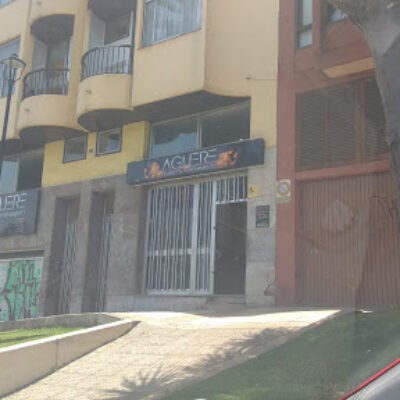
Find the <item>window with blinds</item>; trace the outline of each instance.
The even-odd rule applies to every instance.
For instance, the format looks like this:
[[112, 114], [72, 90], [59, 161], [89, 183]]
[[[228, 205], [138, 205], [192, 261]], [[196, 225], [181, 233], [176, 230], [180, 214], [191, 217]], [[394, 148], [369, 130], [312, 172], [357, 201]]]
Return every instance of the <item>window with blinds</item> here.
[[299, 95], [297, 99], [297, 169], [302, 170], [323, 168], [366, 161], [387, 155], [388, 151], [384, 136], [385, 120], [381, 98], [375, 80], [367, 80], [363, 81], [307, 93]]

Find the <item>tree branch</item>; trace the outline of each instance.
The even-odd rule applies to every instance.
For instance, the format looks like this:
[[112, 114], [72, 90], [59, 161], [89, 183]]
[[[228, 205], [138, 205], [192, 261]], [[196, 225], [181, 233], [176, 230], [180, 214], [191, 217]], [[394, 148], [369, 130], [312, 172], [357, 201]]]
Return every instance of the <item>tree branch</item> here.
[[400, 0], [326, 0], [347, 14], [354, 25], [361, 30], [363, 25], [370, 20], [374, 18], [377, 14], [385, 11], [385, 10], [389, 12], [392, 8], [400, 6]]

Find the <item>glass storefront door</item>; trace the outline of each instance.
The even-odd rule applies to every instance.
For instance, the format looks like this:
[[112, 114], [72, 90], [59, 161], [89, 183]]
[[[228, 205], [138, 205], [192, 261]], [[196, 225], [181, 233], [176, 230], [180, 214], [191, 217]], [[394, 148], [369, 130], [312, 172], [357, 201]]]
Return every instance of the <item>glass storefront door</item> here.
[[214, 290], [214, 274], [216, 219], [217, 205], [223, 204], [243, 202], [247, 201], [247, 176], [235, 176], [218, 179], [172, 186], [153, 187], [149, 190], [146, 252], [145, 256], [146, 280], [145, 285], [149, 294], [188, 294], [205, 295], [212, 294]]

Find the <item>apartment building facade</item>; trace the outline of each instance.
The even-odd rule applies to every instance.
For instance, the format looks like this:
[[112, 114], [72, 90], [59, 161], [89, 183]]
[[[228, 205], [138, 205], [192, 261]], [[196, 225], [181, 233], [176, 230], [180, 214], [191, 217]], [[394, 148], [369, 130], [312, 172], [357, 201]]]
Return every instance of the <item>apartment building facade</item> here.
[[[0, 183], [0, 307], [2, 320], [61, 313], [163, 309], [177, 310], [202, 308], [220, 298], [249, 305], [263, 306], [275, 303], [275, 235], [276, 133], [278, 34], [278, 1], [250, 0], [245, 5], [239, 0], [16, 0], [0, 3], [0, 59], [16, 52], [27, 66], [13, 93], [5, 157]], [[0, 119], [4, 116], [5, 100], [0, 98]]]
[[323, 306], [364, 306], [375, 307], [399, 304], [398, 284], [400, 277], [399, 259], [400, 239], [397, 228], [397, 210], [391, 177], [388, 150], [384, 137], [385, 119], [381, 100], [374, 76], [374, 65], [368, 47], [359, 33], [342, 13], [323, 0], [280, 0], [279, 84], [278, 95], [278, 163], [277, 248], [277, 300], [279, 304], [301, 304]]

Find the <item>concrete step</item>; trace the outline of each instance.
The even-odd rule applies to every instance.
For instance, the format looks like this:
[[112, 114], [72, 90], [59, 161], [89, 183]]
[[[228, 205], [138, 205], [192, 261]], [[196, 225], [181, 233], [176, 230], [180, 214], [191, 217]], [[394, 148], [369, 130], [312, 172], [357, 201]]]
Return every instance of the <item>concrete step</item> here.
[[207, 298], [206, 308], [209, 310], [223, 311], [226, 310], [226, 311], [233, 310], [231, 311], [242, 310], [246, 308], [245, 300], [245, 296], [239, 295], [214, 295], [216, 296], [211, 296]]

